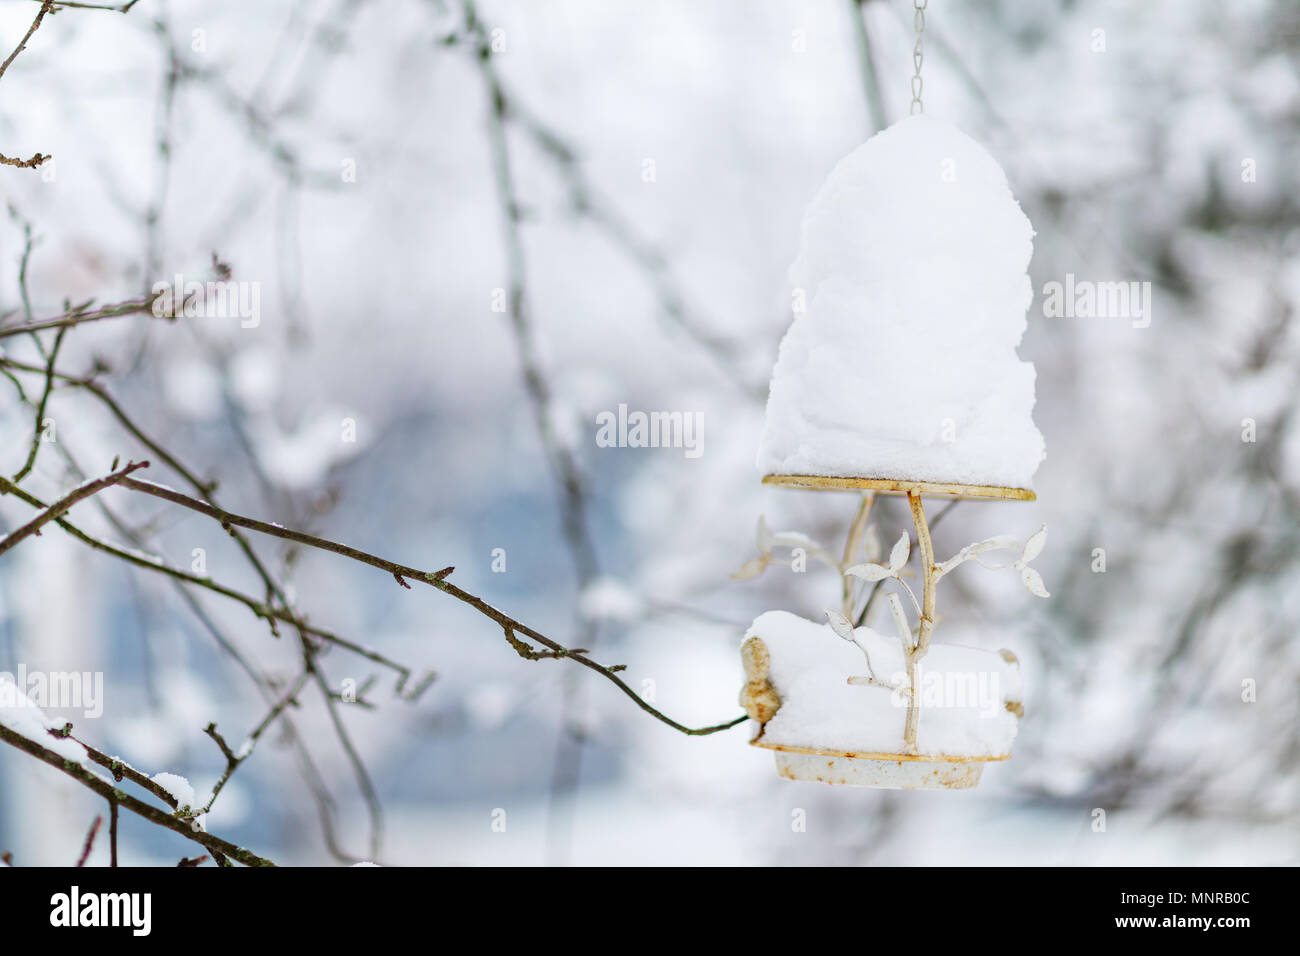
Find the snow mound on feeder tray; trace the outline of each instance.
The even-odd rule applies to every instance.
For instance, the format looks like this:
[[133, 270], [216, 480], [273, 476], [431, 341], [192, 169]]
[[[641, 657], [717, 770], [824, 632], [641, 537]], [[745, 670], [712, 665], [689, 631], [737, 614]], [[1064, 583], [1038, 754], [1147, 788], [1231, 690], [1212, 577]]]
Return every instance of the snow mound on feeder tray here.
[[[767, 676], [782, 705], [762, 728], [762, 744], [809, 750], [861, 753], [898, 754], [903, 749], [907, 699], [884, 688], [847, 684], [848, 677], [867, 674], [865, 657], [859, 647], [838, 637], [828, 624], [817, 624], [787, 612], [775, 611], [759, 615], [745, 636], [761, 638], [771, 657]], [[916, 745], [920, 754], [971, 757], [999, 757], [1009, 755], [1019, 721], [1011, 709], [1023, 699], [1018, 664], [997, 652], [966, 646], [934, 643], [920, 663], [922, 695]], [[857, 641], [866, 645], [876, 678], [886, 682], [907, 682], [899, 639], [862, 627], [855, 630]]]
[[1034, 293], [1027, 273], [1034, 231], [1012, 194], [1002, 168], [978, 143], [947, 123], [920, 114], [903, 120], [869, 139], [837, 164], [804, 215], [801, 248], [790, 274], [805, 303], [782, 342], [772, 381], [758, 463], [763, 474], [877, 478], [1027, 488], [1044, 454], [1044, 441], [1033, 423], [1035, 370], [1016, 355]]

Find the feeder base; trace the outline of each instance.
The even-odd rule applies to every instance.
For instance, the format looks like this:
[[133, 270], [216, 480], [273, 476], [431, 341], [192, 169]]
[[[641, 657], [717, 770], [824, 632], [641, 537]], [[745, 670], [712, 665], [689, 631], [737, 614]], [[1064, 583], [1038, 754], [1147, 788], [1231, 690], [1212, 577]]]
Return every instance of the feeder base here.
[[975, 787], [980, 780], [985, 761], [977, 760], [955, 761], [937, 759], [933, 761], [915, 759], [895, 760], [810, 754], [775, 750], [774, 755], [778, 775], [791, 780], [890, 789], [967, 789]]

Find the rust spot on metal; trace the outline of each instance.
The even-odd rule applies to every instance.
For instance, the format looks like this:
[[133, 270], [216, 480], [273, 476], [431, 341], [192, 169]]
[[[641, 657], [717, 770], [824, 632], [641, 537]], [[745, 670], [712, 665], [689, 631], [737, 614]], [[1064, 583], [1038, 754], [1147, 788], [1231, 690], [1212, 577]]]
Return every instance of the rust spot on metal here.
[[762, 640], [757, 637], [751, 637], [742, 644], [741, 655], [746, 678], [746, 682], [740, 693], [739, 702], [750, 718], [757, 722], [760, 726], [765, 724], [774, 716], [781, 706], [781, 700], [768, 679], [770, 664], [770, 653]]

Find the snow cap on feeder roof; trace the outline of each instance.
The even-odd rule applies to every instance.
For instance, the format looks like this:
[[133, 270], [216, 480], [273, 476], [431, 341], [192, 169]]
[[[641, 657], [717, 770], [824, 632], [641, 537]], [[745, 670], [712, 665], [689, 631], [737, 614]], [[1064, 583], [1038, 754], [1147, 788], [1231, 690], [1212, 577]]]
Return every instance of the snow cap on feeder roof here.
[[803, 304], [781, 345], [772, 382], [758, 464], [764, 474], [890, 479], [1030, 489], [1033, 474], [1044, 455], [1043, 439], [1032, 421], [1035, 371], [1016, 354], [1033, 294], [1027, 271], [1034, 229], [1012, 195], [1004, 171], [982, 147], [952, 125], [918, 114], [877, 134], [838, 163], [805, 213], [800, 252], [791, 269], [792, 284]]

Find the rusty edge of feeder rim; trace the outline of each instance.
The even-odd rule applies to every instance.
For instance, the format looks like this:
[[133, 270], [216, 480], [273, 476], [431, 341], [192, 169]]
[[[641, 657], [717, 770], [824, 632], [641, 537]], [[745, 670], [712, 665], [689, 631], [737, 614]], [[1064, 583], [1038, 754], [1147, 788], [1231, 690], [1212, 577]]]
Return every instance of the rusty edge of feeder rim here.
[[761, 479], [764, 484], [800, 489], [819, 490], [868, 490], [880, 493], [907, 495], [914, 492], [923, 495], [955, 498], [1035, 501], [1037, 496], [1031, 489], [880, 478], [770, 474]]
[[947, 763], [994, 762], [1008, 760], [1012, 754], [994, 755], [907, 754], [872, 752], [847, 752], [836, 750], [810, 748], [773, 744], [765, 742], [760, 738], [749, 741], [751, 746], [789, 753], [855, 759], [909, 762]]

